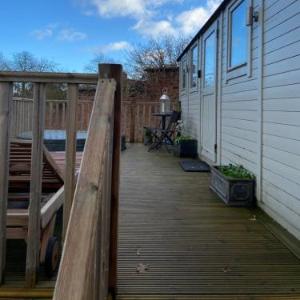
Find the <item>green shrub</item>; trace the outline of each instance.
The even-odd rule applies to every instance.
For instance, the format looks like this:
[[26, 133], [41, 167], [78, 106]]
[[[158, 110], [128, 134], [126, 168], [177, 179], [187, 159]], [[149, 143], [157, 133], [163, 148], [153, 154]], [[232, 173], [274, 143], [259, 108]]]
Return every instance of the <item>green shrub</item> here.
[[180, 144], [181, 141], [190, 140], [194, 139], [190, 136], [180, 135], [175, 138], [175, 142], [176, 144]]
[[248, 179], [255, 179], [255, 175], [246, 169], [241, 165], [236, 165], [230, 164], [227, 166], [223, 166], [219, 167], [219, 169], [225, 176], [233, 178]]

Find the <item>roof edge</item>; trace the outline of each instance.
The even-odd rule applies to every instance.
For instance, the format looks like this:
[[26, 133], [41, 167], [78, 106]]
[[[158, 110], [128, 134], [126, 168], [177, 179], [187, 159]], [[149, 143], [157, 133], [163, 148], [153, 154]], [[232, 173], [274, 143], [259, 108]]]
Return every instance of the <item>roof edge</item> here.
[[177, 61], [178, 63], [181, 59], [195, 42], [208, 28], [218, 17], [219, 16], [221, 11], [228, 5], [228, 3], [232, 1], [233, 0], [223, 0], [218, 7], [211, 16], [206, 22], [200, 29], [197, 34], [193, 37], [189, 44], [185, 47], [181, 54], [178, 56]]

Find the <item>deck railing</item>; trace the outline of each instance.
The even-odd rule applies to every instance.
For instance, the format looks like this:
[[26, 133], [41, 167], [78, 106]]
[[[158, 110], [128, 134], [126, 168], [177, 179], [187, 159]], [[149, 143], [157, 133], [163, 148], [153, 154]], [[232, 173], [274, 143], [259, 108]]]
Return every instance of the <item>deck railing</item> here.
[[[98, 84], [85, 148], [82, 160], [69, 223], [67, 231], [61, 264], [57, 280], [53, 299], [59, 300], [64, 299], [82, 299], [105, 299], [108, 293], [109, 277], [109, 257], [111, 224], [115, 224], [114, 216], [111, 223], [111, 205], [115, 208], [118, 195], [119, 151], [120, 129], [119, 122], [120, 114], [118, 97], [115, 93], [117, 85], [117, 81], [113, 79], [101, 79]], [[105, 77], [105, 70], [100, 69], [102, 77], [109, 78], [110, 70]]]
[[[11, 134], [13, 126], [13, 86], [13, 82], [33, 82], [32, 135], [31, 170], [29, 211], [26, 264], [26, 286], [31, 287], [35, 286], [39, 266], [41, 207], [42, 164], [43, 142], [43, 133], [45, 121], [46, 99], [46, 85], [52, 83], [68, 83], [68, 103], [66, 107], [66, 164], [65, 171], [63, 229], [64, 249], [55, 294], [55, 299], [101, 299], [97, 296], [107, 294], [108, 281], [111, 288], [115, 288], [116, 274], [116, 264], [118, 200], [120, 139], [121, 81], [122, 66], [118, 65], [101, 65], [101, 82], [96, 74], [40, 73], [0, 72], [0, 223], [0, 283], [3, 282], [6, 257], [6, 230], [9, 172], [9, 159]], [[98, 84], [96, 96], [87, 141], [75, 196], [76, 123], [76, 115], [78, 107], [78, 84]], [[77, 296], [71, 296], [73, 288]], [[101, 289], [97, 288], [101, 281]], [[79, 277], [83, 280], [77, 281]]]

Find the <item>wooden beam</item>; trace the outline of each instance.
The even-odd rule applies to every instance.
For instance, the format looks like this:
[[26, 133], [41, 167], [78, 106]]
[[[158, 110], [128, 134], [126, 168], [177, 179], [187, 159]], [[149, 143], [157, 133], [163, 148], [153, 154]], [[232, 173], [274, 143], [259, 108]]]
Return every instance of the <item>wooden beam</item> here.
[[50, 198], [46, 203], [41, 209], [41, 227], [42, 229], [46, 227], [57, 212], [63, 204], [64, 202], [64, 186], [62, 186], [54, 195], [50, 197]]
[[107, 153], [108, 145], [112, 132], [113, 101], [115, 93], [115, 87], [116, 85], [114, 80], [101, 80], [98, 85], [86, 143], [81, 165], [79, 176], [75, 191], [74, 199], [66, 235], [62, 257], [53, 299], [56, 300], [83, 300], [88, 299], [92, 300], [96, 299], [94, 278], [99, 267], [95, 264], [100, 253], [95, 252], [99, 231], [98, 226], [101, 213], [102, 201], [105, 200], [103, 187], [106, 177], [105, 162], [108, 158]]
[[10, 105], [12, 101], [12, 93], [13, 95], [12, 83], [0, 83], [0, 167], [1, 165], [0, 172], [0, 283], [4, 282], [3, 281], [3, 273], [5, 268], [6, 254], [6, 222], [8, 190], [9, 162], [9, 150], [10, 142], [9, 138], [10, 134]]
[[4, 288], [2, 287], [0, 290], [0, 298], [3, 299], [51, 299], [53, 294], [53, 288], [33, 288], [35, 289], [21, 288], [10, 287]]
[[118, 227], [119, 205], [119, 193], [120, 171], [121, 133], [121, 110], [122, 88], [122, 65], [116, 64], [100, 64], [99, 67], [99, 74], [100, 78], [111, 78], [115, 79], [116, 83], [116, 90], [114, 104], [114, 123], [113, 152], [112, 163], [113, 161], [112, 170], [111, 193], [111, 205], [110, 228], [110, 254], [109, 277], [109, 286], [110, 292], [114, 298], [114, 296], [116, 294], [117, 276], [117, 260], [118, 238]]
[[0, 72], [0, 82], [21, 82], [44, 83], [65, 83], [88, 84], [97, 84], [98, 77], [97, 74], [92, 74], [70, 73], [65, 73], [43, 72]]
[[76, 154], [76, 121], [78, 98], [78, 85], [74, 84], [68, 84], [68, 96], [67, 117], [66, 153], [65, 178], [65, 191], [64, 202], [63, 225], [63, 240], [64, 240], [67, 227], [68, 223], [73, 200], [75, 185]]
[[136, 100], [132, 100], [134, 101], [131, 101], [130, 110], [130, 143], [134, 143], [135, 141], [135, 129], [136, 123], [135, 125], [136, 117]]
[[42, 83], [36, 83], [34, 86], [34, 95], [33, 118], [32, 150], [31, 169], [30, 195], [29, 214], [28, 234], [27, 243], [26, 272], [26, 283], [28, 287], [33, 287], [36, 282], [36, 273], [39, 266], [40, 230], [40, 213], [41, 201], [42, 179], [43, 142], [44, 117], [45, 113], [46, 85]]

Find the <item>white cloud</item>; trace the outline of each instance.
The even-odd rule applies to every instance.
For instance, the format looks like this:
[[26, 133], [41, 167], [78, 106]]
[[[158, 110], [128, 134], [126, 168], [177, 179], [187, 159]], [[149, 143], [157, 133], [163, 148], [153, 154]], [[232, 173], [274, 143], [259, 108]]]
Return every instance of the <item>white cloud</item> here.
[[143, 35], [149, 37], [155, 38], [164, 35], [176, 35], [176, 31], [172, 24], [169, 20], [154, 21], [150, 20], [141, 20], [132, 28], [134, 29]]
[[104, 45], [97, 47], [93, 48], [92, 51], [96, 53], [100, 53], [105, 54], [113, 52], [117, 52], [119, 51], [131, 49], [131, 44], [126, 41], [117, 41], [119, 42], [115, 42]]
[[99, 15], [103, 17], [129, 17], [137, 21], [133, 28], [133, 29], [143, 36], [156, 38], [162, 35], [185, 36], [193, 35], [207, 20], [221, 2], [221, 0], [207, 0], [203, 5], [191, 8], [174, 16], [170, 15], [170, 10], [165, 12], [164, 9], [166, 4], [175, 5], [184, 1], [185, 0], [79, 0], [83, 4], [94, 7]]
[[38, 40], [43, 40], [47, 38], [54, 38], [61, 41], [73, 42], [83, 40], [87, 38], [87, 34], [81, 32], [69, 27], [65, 27], [59, 24], [50, 24], [46, 26], [46, 27], [32, 31], [31, 34], [33, 36]]
[[98, 13], [102, 16], [109, 16], [107, 17], [116, 16], [130, 16], [139, 17], [144, 15], [148, 13], [147, 5], [147, 1], [141, 0], [92, 0], [91, 2], [97, 9]]
[[176, 36], [190, 36], [196, 33], [204, 24], [209, 18], [216, 9], [221, 2], [221, 0], [207, 0], [206, 5], [197, 7], [184, 11], [173, 18], [168, 17], [166, 20], [157, 20], [159, 21], [152, 20], [148, 21], [140, 20], [133, 28], [143, 35], [153, 37], [158, 37], [164, 34]]
[[81, 0], [81, 3], [85, 5], [91, 5], [96, 7], [97, 11], [100, 16], [111, 17], [119, 16], [126, 17], [133, 17], [138, 19], [148, 17], [152, 15], [155, 11], [155, 9], [160, 7], [168, 2], [182, 2], [182, 0]]
[[58, 39], [62, 41], [74, 42], [77, 41], [83, 40], [87, 38], [87, 36], [85, 33], [78, 31], [75, 30], [71, 28], [66, 28], [68, 29], [63, 29], [59, 31], [58, 35]]
[[54, 31], [57, 26], [57, 24], [50, 24], [46, 26], [46, 27], [32, 31], [31, 34], [31, 35], [35, 37], [36, 39], [41, 40], [52, 37], [54, 33]]

